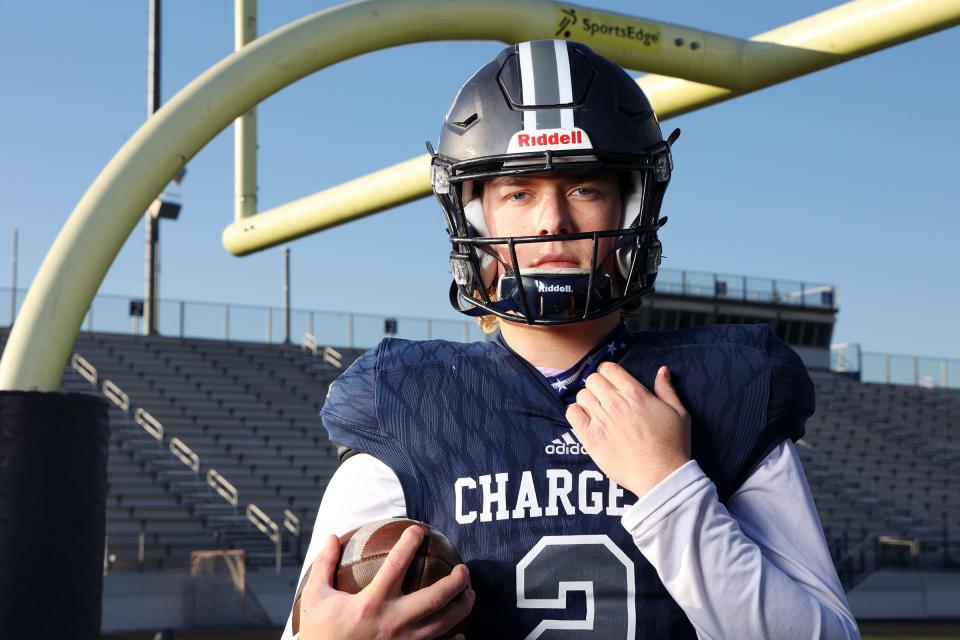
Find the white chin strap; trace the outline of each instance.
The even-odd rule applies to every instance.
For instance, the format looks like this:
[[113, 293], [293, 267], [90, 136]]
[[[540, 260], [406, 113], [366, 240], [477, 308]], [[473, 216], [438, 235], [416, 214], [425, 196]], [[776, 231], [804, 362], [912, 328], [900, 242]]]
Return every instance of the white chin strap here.
[[[473, 185], [472, 180], [463, 183], [462, 199], [465, 203], [463, 209], [466, 220], [478, 237], [491, 237], [484, 214], [481, 199], [472, 197]], [[621, 218], [621, 228], [626, 229], [635, 221], [640, 212], [643, 199], [642, 176], [641, 172], [631, 172], [632, 189], [625, 201]], [[487, 289], [493, 284], [497, 273], [497, 261], [493, 256], [478, 249], [482, 279]], [[635, 242], [616, 251], [615, 260], [619, 272], [624, 279], [628, 277], [630, 266], [635, 248]], [[629, 219], [627, 213], [631, 211]]]

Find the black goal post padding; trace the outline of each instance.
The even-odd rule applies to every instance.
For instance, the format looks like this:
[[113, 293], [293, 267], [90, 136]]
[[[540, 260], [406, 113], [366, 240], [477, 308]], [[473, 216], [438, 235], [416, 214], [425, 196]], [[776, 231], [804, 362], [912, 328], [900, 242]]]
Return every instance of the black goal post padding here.
[[47, 638], [98, 639], [100, 634], [107, 483], [108, 431], [107, 404], [102, 398], [76, 393], [0, 391], [0, 638]]

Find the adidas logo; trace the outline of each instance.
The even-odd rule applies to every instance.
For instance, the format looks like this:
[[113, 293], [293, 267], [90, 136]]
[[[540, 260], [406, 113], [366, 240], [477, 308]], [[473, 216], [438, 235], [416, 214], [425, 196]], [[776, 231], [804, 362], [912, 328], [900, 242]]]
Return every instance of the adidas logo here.
[[587, 451], [585, 448], [575, 436], [572, 431], [567, 431], [559, 438], [555, 439], [546, 445], [545, 452], [552, 455], [587, 455]]

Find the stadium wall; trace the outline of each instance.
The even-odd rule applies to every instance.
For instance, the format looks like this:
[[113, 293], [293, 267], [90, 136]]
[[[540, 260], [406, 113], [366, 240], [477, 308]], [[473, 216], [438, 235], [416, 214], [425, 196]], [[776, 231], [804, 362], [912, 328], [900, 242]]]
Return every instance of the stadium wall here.
[[187, 571], [155, 572], [136, 574], [111, 574], [104, 577], [101, 633], [114, 633], [162, 629], [231, 628], [257, 626], [280, 628], [286, 624], [299, 576], [300, 566], [284, 568], [279, 574], [269, 571], [247, 572], [246, 604], [242, 605], [232, 598], [216, 598], [216, 609], [211, 609], [211, 598], [198, 599], [196, 579]]
[[853, 615], [859, 620], [935, 620], [960, 619], [960, 572], [910, 572], [887, 570], [878, 570], [847, 594]]

